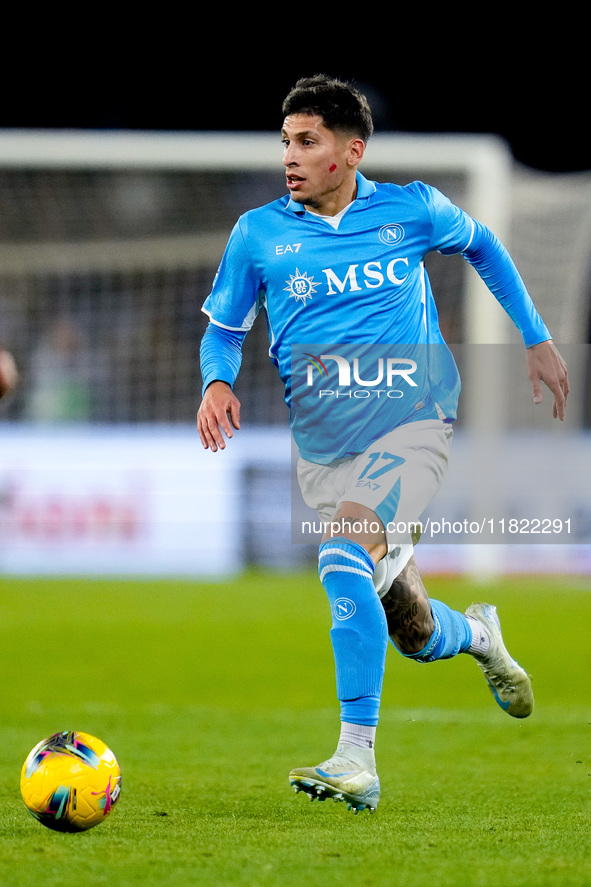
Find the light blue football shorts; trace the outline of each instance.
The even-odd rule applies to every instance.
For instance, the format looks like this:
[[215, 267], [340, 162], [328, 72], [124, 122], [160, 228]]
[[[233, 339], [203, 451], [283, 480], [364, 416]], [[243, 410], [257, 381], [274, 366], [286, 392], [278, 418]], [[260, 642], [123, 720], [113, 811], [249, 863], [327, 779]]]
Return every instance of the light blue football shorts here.
[[452, 425], [439, 419], [417, 421], [398, 427], [374, 442], [365, 452], [327, 465], [321, 465], [299, 458], [297, 468], [297, 476], [303, 499], [308, 506], [316, 511], [321, 522], [329, 524], [344, 501], [354, 502], [369, 508], [379, 519], [386, 532], [389, 553], [376, 567], [374, 582], [379, 593], [385, 593], [393, 580], [409, 561], [413, 553], [413, 547], [420, 534], [420, 518], [441, 487], [447, 470], [453, 430]]

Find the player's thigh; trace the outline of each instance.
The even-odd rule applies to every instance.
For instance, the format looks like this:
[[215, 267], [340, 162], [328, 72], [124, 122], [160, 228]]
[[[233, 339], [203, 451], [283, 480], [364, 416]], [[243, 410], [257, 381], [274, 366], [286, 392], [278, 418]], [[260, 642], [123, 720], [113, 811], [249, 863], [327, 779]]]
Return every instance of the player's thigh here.
[[343, 494], [342, 501], [354, 501], [367, 507], [380, 519], [386, 531], [387, 540], [391, 544], [409, 541], [418, 525], [422, 514], [440, 489], [447, 471], [452, 430], [450, 426], [438, 420], [427, 420], [410, 424], [394, 430], [377, 441], [364, 453], [356, 457], [349, 469], [348, 487]]
[[339, 502], [343, 501], [343, 496], [347, 489], [349, 481], [349, 466], [353, 459], [342, 460], [328, 465], [319, 465], [300, 458], [297, 464], [297, 477], [302, 497], [306, 505], [317, 513], [321, 522], [328, 523], [335, 517]]
[[424, 420], [395, 429], [375, 442], [362, 454], [327, 465], [319, 465], [300, 459], [297, 468], [298, 480], [304, 501], [325, 523], [333, 520], [343, 502], [357, 503], [377, 515], [386, 530], [388, 542], [392, 545], [410, 540], [412, 532], [401, 532], [404, 524], [418, 523], [419, 518], [438, 491], [443, 481], [447, 468], [452, 431], [451, 426], [438, 420]]

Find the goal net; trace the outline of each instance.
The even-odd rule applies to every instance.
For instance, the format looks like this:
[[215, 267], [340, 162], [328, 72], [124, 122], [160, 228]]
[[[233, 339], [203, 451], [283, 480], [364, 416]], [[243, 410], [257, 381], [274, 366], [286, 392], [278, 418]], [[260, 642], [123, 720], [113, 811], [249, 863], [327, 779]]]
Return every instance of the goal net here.
[[[2, 420], [192, 423], [200, 399], [199, 342], [207, 320], [201, 310], [231, 228], [241, 212], [284, 194], [280, 141], [272, 134], [185, 134], [5, 131], [0, 134], [0, 343], [14, 352], [21, 370], [21, 388], [2, 409]], [[535, 299], [559, 341], [586, 341], [591, 225], [591, 177], [538, 176], [515, 168], [503, 143], [482, 137], [404, 137], [376, 134], [369, 145], [362, 171], [367, 177], [404, 183], [418, 178], [430, 182], [490, 227], [508, 244]], [[431, 256], [427, 259], [444, 334], [451, 343], [510, 342], [512, 332], [495, 301], [483, 293], [477, 275], [458, 257]], [[238, 389], [248, 424], [286, 423], [281, 387], [268, 357], [267, 329], [260, 317], [247, 338]]]

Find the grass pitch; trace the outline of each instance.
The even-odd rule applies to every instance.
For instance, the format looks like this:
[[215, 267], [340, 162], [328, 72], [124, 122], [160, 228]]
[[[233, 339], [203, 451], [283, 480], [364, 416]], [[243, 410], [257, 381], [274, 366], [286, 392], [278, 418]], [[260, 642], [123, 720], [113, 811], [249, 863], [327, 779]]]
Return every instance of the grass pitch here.
[[[333, 751], [338, 734], [328, 607], [314, 571], [293, 575], [252, 573], [229, 583], [140, 581], [30, 580], [0, 578], [0, 801], [0, 884], [4, 887], [87, 885], [302, 887], [351, 884], [372, 887], [527, 887], [591, 884], [591, 790], [590, 589], [573, 580], [503, 579], [492, 587], [472, 586], [468, 580], [430, 579], [429, 593], [462, 610], [477, 598], [497, 603], [508, 647], [533, 675], [537, 709], [526, 722], [509, 718], [496, 706], [475, 663], [468, 657], [421, 666], [389, 650], [377, 752], [383, 797], [376, 813], [355, 816], [342, 804], [310, 802], [292, 793], [286, 777], [292, 766], [317, 763]], [[19, 771], [29, 749], [42, 737], [63, 729], [81, 729], [99, 736], [116, 752], [124, 772], [121, 801], [107, 821], [87, 833], [66, 836], [42, 828], [25, 809], [19, 794]]]

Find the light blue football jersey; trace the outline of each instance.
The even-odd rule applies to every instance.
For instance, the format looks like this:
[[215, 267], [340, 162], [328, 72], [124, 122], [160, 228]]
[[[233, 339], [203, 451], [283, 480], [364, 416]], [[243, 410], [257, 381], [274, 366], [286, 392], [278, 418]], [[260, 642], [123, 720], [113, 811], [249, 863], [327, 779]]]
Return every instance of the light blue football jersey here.
[[[366, 449], [370, 443], [400, 424], [438, 416], [452, 422], [456, 418], [460, 381], [456, 365], [440, 331], [436, 307], [424, 262], [426, 254], [435, 250], [445, 254], [478, 252], [490, 233], [437, 190], [418, 181], [405, 186], [374, 183], [357, 172], [357, 197], [335, 227], [286, 196], [243, 215], [235, 225], [204, 310], [217, 329], [240, 335], [246, 333], [261, 310], [266, 314], [270, 338], [270, 353], [284, 384], [294, 438], [303, 457], [324, 464]], [[550, 338], [506, 251], [496, 242], [493, 259], [484, 248], [484, 267], [499, 279], [487, 282], [521, 330], [527, 345]], [[205, 382], [222, 377], [216, 362], [202, 357]]]

